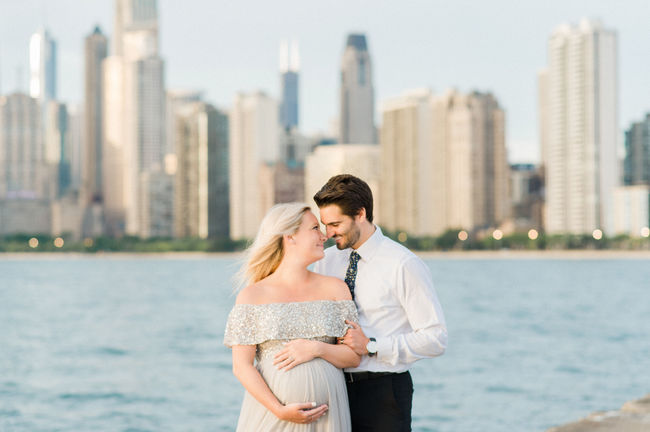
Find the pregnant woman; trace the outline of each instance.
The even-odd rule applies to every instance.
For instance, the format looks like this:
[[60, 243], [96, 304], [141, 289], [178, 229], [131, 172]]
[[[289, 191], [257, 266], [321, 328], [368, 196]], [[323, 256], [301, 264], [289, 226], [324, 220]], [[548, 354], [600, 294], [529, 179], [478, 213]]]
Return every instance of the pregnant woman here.
[[336, 337], [343, 337], [347, 329], [346, 320], [358, 322], [356, 308], [346, 284], [337, 278], [322, 276], [309, 271], [307, 267], [324, 256], [323, 245], [326, 238], [321, 231], [318, 221], [305, 203], [278, 204], [271, 208], [263, 220], [255, 241], [247, 251], [247, 258], [240, 272], [243, 287], [227, 320], [224, 344], [232, 348], [233, 371], [246, 390], [236, 431], [349, 432], [351, 428], [346, 386], [341, 368], [358, 366], [361, 358], [344, 344], [336, 344]]

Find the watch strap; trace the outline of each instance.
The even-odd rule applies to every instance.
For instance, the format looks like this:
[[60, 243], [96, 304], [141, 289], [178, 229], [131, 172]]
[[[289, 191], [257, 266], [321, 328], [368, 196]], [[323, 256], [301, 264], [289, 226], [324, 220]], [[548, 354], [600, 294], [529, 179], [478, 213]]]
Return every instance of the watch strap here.
[[[368, 356], [371, 357], [375, 356], [377, 352], [375, 348], [375, 351], [373, 352], [368, 351]], [[376, 339], [373, 337], [369, 337], [370, 342], [368, 343], [373, 342], [375, 345], [376, 348]]]

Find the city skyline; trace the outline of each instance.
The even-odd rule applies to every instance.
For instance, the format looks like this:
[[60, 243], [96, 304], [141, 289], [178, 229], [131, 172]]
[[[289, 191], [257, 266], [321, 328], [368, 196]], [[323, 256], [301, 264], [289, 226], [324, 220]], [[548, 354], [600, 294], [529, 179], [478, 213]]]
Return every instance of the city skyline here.
[[[167, 88], [204, 91], [207, 101], [221, 108], [230, 109], [236, 92], [260, 89], [277, 98], [279, 94], [277, 63], [277, 46], [282, 39], [289, 38], [299, 41], [301, 53], [300, 123], [305, 132], [328, 131], [330, 122], [338, 113], [338, 69], [347, 33], [362, 32], [366, 34], [371, 51], [377, 103], [413, 88], [427, 87], [440, 94], [450, 87], [463, 91], [490, 91], [500, 100], [507, 115], [506, 141], [511, 162], [530, 161], [539, 162], [536, 85], [536, 73], [547, 63], [546, 50], [548, 35], [562, 23], [576, 23], [583, 17], [600, 19], [619, 36], [619, 79], [620, 97], [619, 134], [650, 109], [650, 78], [647, 55], [650, 37], [645, 27], [648, 15], [641, 1], [627, 1], [624, 5], [599, 2], [549, 3], [525, 6], [505, 1], [490, 5], [427, 3], [405, 5], [381, 2], [372, 10], [362, 4], [333, 3], [327, 7], [290, 1], [275, 3], [213, 4], [195, 0], [182, 4], [160, 0], [160, 55], [167, 61]], [[28, 90], [28, 37], [44, 25], [58, 45], [59, 98], [66, 102], [81, 103], [83, 95], [83, 39], [98, 23], [109, 39], [113, 37], [113, 2], [109, 0], [78, 2], [59, 0], [55, 2], [27, 1], [19, 4], [2, 0], [4, 12], [0, 18], [0, 93], [6, 94], [16, 90], [17, 66], [21, 68], [22, 91]], [[280, 10], [290, 10], [272, 21], [265, 17]], [[252, 5], [258, 9], [254, 16], [249, 14]], [[391, 17], [391, 26], [386, 26], [386, 17]], [[377, 105], [374, 120], [379, 121]], [[68, 19], [73, 9], [75, 20]]]

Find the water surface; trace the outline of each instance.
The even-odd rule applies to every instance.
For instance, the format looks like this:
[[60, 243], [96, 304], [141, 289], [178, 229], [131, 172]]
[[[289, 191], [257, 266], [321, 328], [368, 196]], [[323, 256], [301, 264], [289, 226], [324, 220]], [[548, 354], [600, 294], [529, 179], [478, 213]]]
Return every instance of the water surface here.
[[[221, 344], [225, 320], [233, 301], [230, 278], [236, 269], [234, 259], [219, 257], [80, 257], [43, 258], [35, 257], [0, 259], [0, 431], [233, 431], [243, 391], [231, 372], [230, 351]], [[650, 261], [642, 260], [483, 259], [427, 259], [448, 322], [450, 337], [448, 352], [442, 357], [417, 363], [412, 370], [415, 383], [414, 431], [537, 431], [582, 417], [592, 411], [618, 408], [625, 401], [649, 393], [650, 323]]]

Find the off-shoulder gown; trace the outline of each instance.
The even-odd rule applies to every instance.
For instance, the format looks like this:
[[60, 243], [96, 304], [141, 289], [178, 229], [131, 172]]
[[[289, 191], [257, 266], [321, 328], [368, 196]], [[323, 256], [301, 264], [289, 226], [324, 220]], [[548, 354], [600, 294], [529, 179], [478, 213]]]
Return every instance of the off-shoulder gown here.
[[303, 302], [262, 304], [258, 305], [244, 304], [235, 305], [228, 317], [223, 344], [230, 347], [234, 345], [257, 345], [255, 365], [271, 390], [281, 403], [310, 402], [329, 405], [328, 412], [312, 424], [299, 424], [280, 420], [246, 391], [244, 398], [236, 431], [329, 432], [345, 432], [351, 430], [351, 425], [346, 388], [342, 371], [323, 359], [317, 358], [299, 365], [288, 371], [279, 370], [272, 364], [274, 355], [283, 348], [282, 343], [295, 339], [309, 339], [336, 344], [336, 338], [344, 335], [347, 329], [346, 319], [358, 322], [356, 307], [352, 300], [320, 300]]

